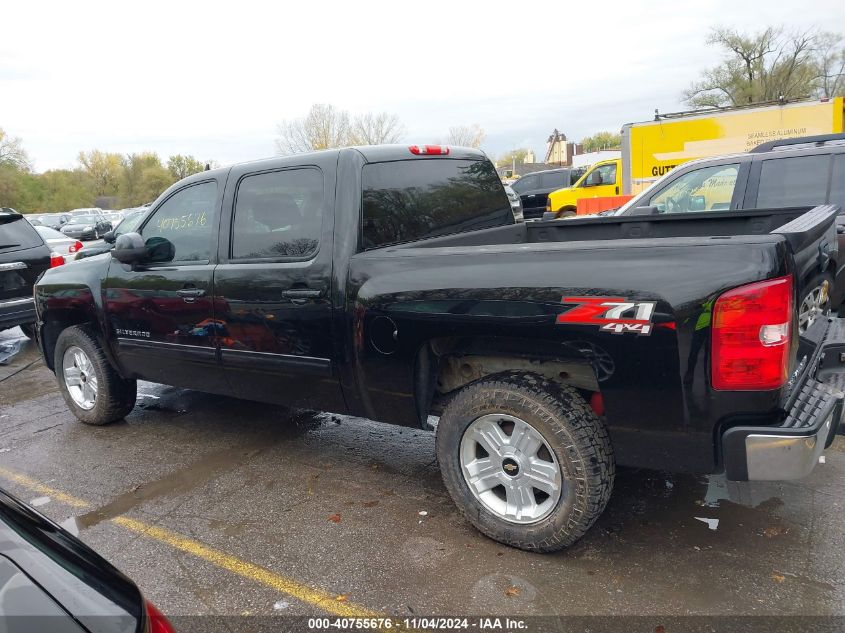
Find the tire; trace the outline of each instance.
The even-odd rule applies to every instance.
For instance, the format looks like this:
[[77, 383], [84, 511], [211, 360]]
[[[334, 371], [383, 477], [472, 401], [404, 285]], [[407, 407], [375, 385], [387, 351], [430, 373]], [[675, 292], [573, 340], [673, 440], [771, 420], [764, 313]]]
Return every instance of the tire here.
[[575, 216], [577, 214], [575, 209], [571, 207], [567, 207], [560, 210], [555, 214], [555, 218], [558, 219], [566, 218]]
[[[829, 273], [824, 273], [818, 275], [807, 284], [807, 291], [798, 304], [799, 322], [799, 333], [803, 334], [809, 326], [819, 318], [828, 315], [831, 310], [831, 306], [830, 293], [833, 288], [833, 276]], [[828, 293], [825, 302], [819, 302], [819, 290], [826, 281], [828, 285]]]
[[[104, 425], [122, 419], [135, 407], [137, 384], [135, 380], [123, 379], [108, 361], [96, 336], [88, 326], [73, 326], [62, 331], [57, 340], [54, 357], [55, 371], [62, 395], [69, 408], [81, 422], [92, 425]], [[94, 396], [90, 398], [92, 386]], [[83, 356], [86, 362], [81, 362]]]
[[20, 324], [19, 327], [25, 336], [30, 339], [34, 339], [35, 333], [34, 324], [29, 323], [27, 324]]
[[[445, 408], [437, 428], [436, 451], [445, 486], [463, 515], [482, 533], [499, 542], [528, 551], [552, 552], [572, 545], [589, 529], [605, 508], [611, 494], [615, 473], [615, 463], [607, 429], [574, 388], [554, 383], [536, 375], [513, 372], [489, 377], [462, 389]], [[506, 435], [509, 424], [514, 424], [507, 440], [520, 445], [514, 438], [518, 428], [530, 427], [545, 444], [533, 457], [526, 457], [530, 452], [515, 452], [509, 462], [473, 438], [484, 437], [489, 444], [485, 430], [495, 423]], [[524, 516], [505, 516], [512, 507], [506, 485], [525, 488], [526, 473], [534, 470], [536, 463], [546, 472], [556, 471], [559, 477], [560, 496], [555, 502], [552, 494], [534, 488]], [[466, 473], [469, 467], [488, 474], [482, 479], [506, 482], [479, 494], [471, 488]], [[502, 451], [509, 456], [516, 446], [503, 446]], [[484, 452], [492, 459], [487, 463]]]

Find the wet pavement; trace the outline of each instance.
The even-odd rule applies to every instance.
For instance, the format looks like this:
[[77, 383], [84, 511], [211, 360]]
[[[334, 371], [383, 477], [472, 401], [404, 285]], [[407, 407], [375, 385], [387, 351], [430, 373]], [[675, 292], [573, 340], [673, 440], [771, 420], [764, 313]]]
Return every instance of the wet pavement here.
[[[397, 615], [449, 614], [658, 615], [716, 614], [817, 615], [845, 614], [845, 516], [845, 438], [839, 436], [811, 477], [795, 483], [730, 484], [720, 479], [621, 469], [609, 507], [591, 531], [570, 550], [551, 555], [535, 555], [504, 547], [480, 535], [458, 515], [439, 477], [432, 433], [325, 414], [301, 412], [146, 383], [139, 384], [138, 404], [127, 420], [107, 427], [86, 427], [71, 416], [31, 342], [7, 365], [0, 366], [0, 484], [68, 528], [134, 579], [151, 599], [167, 614], [322, 614], [306, 591], [319, 591], [376, 612]], [[241, 571], [221, 558], [203, 557], [177, 539], [154, 538], [124, 527], [123, 518], [159, 528], [252, 565]], [[297, 582], [303, 594], [261, 581], [254, 568]], [[40, 492], [33, 482], [71, 497]], [[0, 333], [0, 341], [16, 336], [14, 330]]]

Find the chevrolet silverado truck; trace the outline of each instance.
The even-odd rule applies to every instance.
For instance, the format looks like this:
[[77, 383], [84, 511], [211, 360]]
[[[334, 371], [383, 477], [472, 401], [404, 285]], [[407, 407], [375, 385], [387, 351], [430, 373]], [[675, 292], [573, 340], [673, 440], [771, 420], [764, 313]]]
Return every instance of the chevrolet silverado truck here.
[[838, 257], [833, 206], [790, 215], [766, 209], [690, 216], [597, 218], [590, 222], [515, 223], [507, 197], [490, 161], [478, 150], [437, 146], [372, 146], [281, 157], [203, 172], [176, 183], [159, 197], [138, 230], [118, 237], [113, 251], [46, 272], [35, 287], [38, 343], [68, 406], [80, 421], [101, 426], [131, 412], [139, 379], [241, 398], [353, 415], [418, 428], [436, 424], [436, 452], [446, 488], [466, 518], [489, 537], [526, 550], [551, 551], [573, 544], [592, 525], [609, 501], [617, 465], [697, 473], [725, 472], [733, 480], [793, 479], [809, 474], [841, 421], [845, 328], [838, 319], [819, 319], [799, 337], [795, 302], [804, 284]]

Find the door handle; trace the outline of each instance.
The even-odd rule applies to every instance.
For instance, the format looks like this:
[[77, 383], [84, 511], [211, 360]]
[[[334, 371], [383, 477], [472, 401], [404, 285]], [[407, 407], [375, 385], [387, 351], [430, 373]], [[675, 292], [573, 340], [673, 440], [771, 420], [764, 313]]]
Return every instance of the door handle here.
[[305, 289], [295, 288], [282, 291], [282, 297], [291, 301], [292, 303], [301, 305], [305, 303], [310, 299], [315, 299], [320, 297], [322, 293], [322, 290], [312, 289]]
[[206, 291], [204, 289], [190, 288], [184, 288], [176, 291], [177, 296], [182, 297], [186, 302], [191, 303], [197, 298], [203, 297], [206, 295]]

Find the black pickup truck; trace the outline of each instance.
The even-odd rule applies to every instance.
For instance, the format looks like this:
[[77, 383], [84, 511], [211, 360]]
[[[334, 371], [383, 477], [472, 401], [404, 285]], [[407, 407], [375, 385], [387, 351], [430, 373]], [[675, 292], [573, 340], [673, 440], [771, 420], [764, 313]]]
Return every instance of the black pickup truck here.
[[160, 196], [137, 232], [120, 236], [113, 251], [47, 272], [35, 286], [39, 343], [69, 407], [83, 423], [106, 424], [127, 415], [135, 404], [137, 379], [257, 400], [355, 415], [424, 429], [436, 415], [436, 450], [446, 487], [465, 516], [487, 536], [524, 549], [548, 552], [574, 543], [600, 515], [611, 494], [616, 464], [697, 473], [725, 472], [734, 480], [791, 479], [810, 473], [842, 417], [841, 367], [845, 351], [844, 321], [821, 318], [799, 338], [795, 302], [806, 281], [838, 259], [833, 206], [804, 211], [701, 212], [692, 217], [610, 217], [582, 223], [546, 222], [515, 224], [507, 198], [491, 163], [480, 151], [436, 146], [373, 146], [282, 157], [204, 172], [177, 183]]

